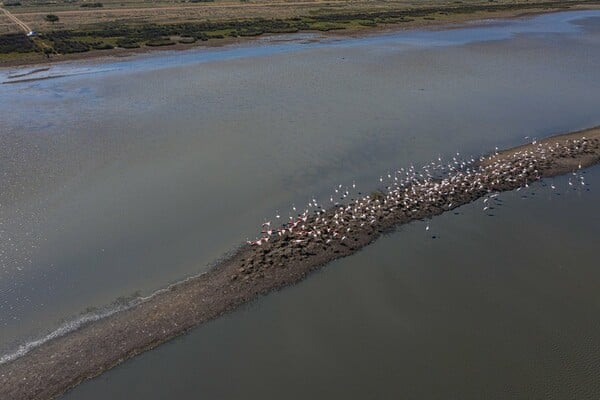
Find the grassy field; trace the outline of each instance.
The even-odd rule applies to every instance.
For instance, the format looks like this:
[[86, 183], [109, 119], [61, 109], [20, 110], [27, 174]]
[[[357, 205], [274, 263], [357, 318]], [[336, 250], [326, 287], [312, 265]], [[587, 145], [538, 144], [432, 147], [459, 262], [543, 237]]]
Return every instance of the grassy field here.
[[[58, 58], [65, 54], [117, 48], [132, 48], [183, 45], [191, 45], [197, 42], [216, 42], [271, 33], [281, 33], [316, 30], [323, 31], [347, 29], [353, 31], [394, 25], [415, 26], [515, 14], [521, 12], [566, 8], [578, 5], [600, 5], [600, 0], [462, 0], [452, 1], [430, 0], [413, 1], [379, 0], [286, 1], [274, 0], [199, 0], [164, 1], [133, 0], [4, 0], [3, 8], [40, 35], [31, 40], [25, 37], [23, 29], [0, 12], [0, 63], [7, 60], [12, 62], [20, 56], [29, 60], [36, 56]], [[58, 17], [58, 21], [50, 22], [49, 13]]]

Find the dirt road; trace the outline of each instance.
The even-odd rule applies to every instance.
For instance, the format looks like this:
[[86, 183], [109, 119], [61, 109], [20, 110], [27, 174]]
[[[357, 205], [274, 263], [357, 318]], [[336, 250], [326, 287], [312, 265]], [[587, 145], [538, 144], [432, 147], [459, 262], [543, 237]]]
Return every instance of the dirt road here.
[[32, 31], [30, 27], [20, 20], [6, 9], [0, 7], [0, 10], [3, 11], [6, 16], [17, 25], [26, 33], [28, 33]]

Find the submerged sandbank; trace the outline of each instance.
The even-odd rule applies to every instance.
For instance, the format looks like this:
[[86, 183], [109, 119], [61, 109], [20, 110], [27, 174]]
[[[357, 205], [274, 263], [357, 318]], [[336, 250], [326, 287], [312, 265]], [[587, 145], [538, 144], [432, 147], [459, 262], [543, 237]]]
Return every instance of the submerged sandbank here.
[[[600, 161], [600, 128], [557, 136], [504, 151], [447, 172], [445, 176], [413, 181], [411, 185], [389, 189], [377, 195], [357, 200], [308, 217], [303, 230], [275, 236], [260, 246], [243, 246], [234, 254], [207, 273], [173, 286], [134, 306], [105, 318], [87, 323], [75, 331], [48, 341], [21, 357], [0, 366], [0, 397], [15, 399], [42, 399], [53, 398], [86, 379], [93, 377], [135, 355], [152, 348], [204, 322], [215, 318], [261, 295], [301, 280], [310, 272], [337, 258], [349, 255], [373, 241], [385, 231], [414, 220], [431, 217], [495, 192], [514, 189], [542, 178], [579, 170]], [[341, 235], [306, 235], [310, 232], [320, 231], [337, 219], [348, 231]], [[349, 206], [362, 210], [369, 209], [366, 220], [347, 218], [335, 218]], [[399, 205], [398, 200], [408, 201], [406, 205]]]

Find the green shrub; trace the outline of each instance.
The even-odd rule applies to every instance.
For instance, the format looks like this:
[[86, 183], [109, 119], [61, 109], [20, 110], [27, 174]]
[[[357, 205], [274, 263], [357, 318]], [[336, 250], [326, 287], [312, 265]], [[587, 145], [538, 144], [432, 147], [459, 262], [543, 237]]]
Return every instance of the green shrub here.
[[363, 26], [372, 27], [376, 27], [377, 25], [378, 24], [374, 21], [361, 21], [360, 20], [359, 25]]
[[49, 22], [54, 23], [58, 21], [59, 21], [59, 17], [53, 14], [49, 14], [45, 16], [44, 19]]
[[127, 38], [125, 38], [117, 40], [116, 45], [119, 47], [129, 49], [135, 48], [139, 48], [140, 44], [137, 42], [131, 39]]
[[57, 39], [53, 41], [53, 46], [56, 51], [63, 54], [76, 53], [86, 52], [90, 50], [89, 44], [80, 41], [72, 40]]
[[168, 46], [176, 44], [168, 38], [156, 38], [148, 41], [146, 43], [147, 46], [157, 47], [162, 46]]
[[247, 29], [243, 29], [239, 31], [238, 30], [238, 35], [242, 37], [249, 37], [263, 35], [261, 34], [265, 33], [264, 31], [258, 28], [251, 28]]
[[92, 43], [91, 46], [92, 48], [98, 50], [105, 50], [112, 49], [115, 47], [109, 43], [103, 42]]
[[35, 50], [35, 45], [33, 41], [23, 33], [12, 33], [8, 34], [0, 35], [0, 53], [14, 53], [12, 52], [24, 53], [31, 52]]

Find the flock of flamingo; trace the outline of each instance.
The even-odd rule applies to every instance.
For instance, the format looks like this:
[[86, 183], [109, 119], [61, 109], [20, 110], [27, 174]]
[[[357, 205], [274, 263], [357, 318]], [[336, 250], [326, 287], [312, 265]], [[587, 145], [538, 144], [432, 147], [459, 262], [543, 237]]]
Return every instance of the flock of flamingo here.
[[[373, 226], [387, 218], [408, 217], [418, 218], [429, 210], [447, 211], [483, 196], [483, 210], [487, 211], [491, 206], [489, 201], [496, 198], [501, 191], [526, 188], [531, 184], [542, 179], [544, 171], [550, 169], [557, 158], [576, 157], [592, 151], [598, 147], [598, 140], [583, 138], [549, 144], [533, 141], [532, 145], [523, 150], [513, 152], [507, 156], [496, 152], [490, 156], [460, 160], [459, 152], [448, 162], [444, 163], [441, 158], [420, 168], [412, 166], [390, 172], [379, 178], [379, 185], [385, 185], [385, 190], [377, 191], [367, 195], [357, 192], [355, 183], [349, 186], [337, 185], [327, 204], [319, 204], [314, 197], [300, 213], [294, 206], [287, 221], [277, 213], [274, 220], [263, 222], [260, 237], [246, 242], [253, 246], [261, 246], [276, 238], [282, 237], [297, 244], [315, 241], [329, 244], [334, 241], [345, 242], [353, 231]], [[586, 184], [579, 164], [572, 172], [568, 182], [571, 187]], [[556, 185], [550, 184], [551, 189], [555, 191]]]

